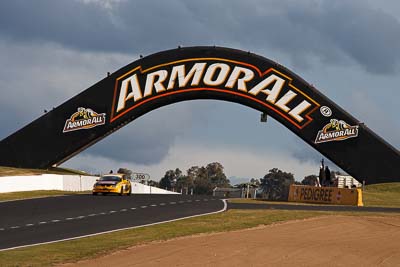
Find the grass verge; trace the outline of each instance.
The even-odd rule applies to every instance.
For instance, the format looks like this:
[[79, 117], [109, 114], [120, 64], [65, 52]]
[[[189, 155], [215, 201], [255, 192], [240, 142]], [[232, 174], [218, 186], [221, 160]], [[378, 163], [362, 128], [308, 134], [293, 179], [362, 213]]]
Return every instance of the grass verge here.
[[384, 184], [378, 184], [366, 186], [365, 190], [363, 192], [363, 201], [365, 206], [371, 206], [394, 207], [400, 207], [400, 183], [386, 183]]
[[31, 175], [50, 174], [72, 175], [91, 175], [85, 172], [66, 168], [54, 167], [45, 170], [43, 169], [25, 169], [21, 168], [5, 167], [0, 166], [0, 177], [3, 176], [27, 176]]
[[[350, 213], [338, 213], [322, 212], [271, 210], [231, 210], [222, 213], [189, 219], [147, 227], [121, 231], [92, 237], [56, 243], [0, 252], [0, 266], [51, 266], [64, 263], [74, 262], [85, 259], [96, 257], [105, 253], [110, 253], [133, 246], [154, 241], [158, 241], [204, 233], [224, 232], [255, 227], [257, 226], [292, 220], [300, 220], [313, 217], [325, 215], [352, 214]], [[374, 214], [368, 213], [368, 217]]]
[[[378, 184], [370, 185], [366, 186], [363, 192], [363, 202], [364, 206], [369, 207], [400, 207], [400, 183], [387, 183], [383, 184]], [[241, 203], [264, 204], [279, 204], [302, 205], [327, 205], [325, 204], [307, 203], [289, 202], [267, 201], [263, 200], [245, 199], [230, 199], [229, 202], [234, 203]]]
[[16, 192], [4, 193], [0, 193], [0, 201], [18, 200], [21, 199], [37, 198], [42, 197], [56, 196], [65, 195], [86, 194], [90, 193], [89, 191], [77, 192], [68, 191], [50, 190], [39, 190], [35, 191], [28, 191]]

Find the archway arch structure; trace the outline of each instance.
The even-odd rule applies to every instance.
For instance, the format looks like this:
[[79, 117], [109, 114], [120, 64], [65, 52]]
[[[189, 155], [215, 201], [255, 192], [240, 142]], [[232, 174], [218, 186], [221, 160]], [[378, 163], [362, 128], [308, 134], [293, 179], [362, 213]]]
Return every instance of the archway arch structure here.
[[370, 184], [375, 183], [400, 181], [400, 154], [398, 150], [383, 140], [363, 124], [298, 76], [279, 64], [263, 57], [244, 51], [218, 47], [190, 47], [175, 49], [157, 53], [140, 59], [120, 69], [0, 142], [0, 165], [30, 168], [46, 168], [63, 162], [144, 114], [160, 107], [182, 101], [197, 99], [211, 99], [235, 102], [263, 112], [277, 120], [303, 140], [355, 178]]

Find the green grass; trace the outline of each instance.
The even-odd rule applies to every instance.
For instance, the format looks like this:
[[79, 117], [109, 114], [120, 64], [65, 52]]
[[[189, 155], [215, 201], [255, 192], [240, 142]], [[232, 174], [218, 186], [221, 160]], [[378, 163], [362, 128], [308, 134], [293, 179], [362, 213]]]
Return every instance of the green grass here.
[[90, 193], [89, 191], [79, 192], [64, 191], [54, 190], [38, 190], [36, 191], [30, 191], [16, 192], [4, 193], [0, 193], [0, 201], [16, 200], [21, 199], [36, 198], [40, 197], [55, 196], [66, 195], [81, 194], [85, 194]]
[[363, 193], [363, 198], [364, 206], [371, 206], [394, 207], [400, 207], [400, 183], [386, 183], [384, 184], [367, 185]]

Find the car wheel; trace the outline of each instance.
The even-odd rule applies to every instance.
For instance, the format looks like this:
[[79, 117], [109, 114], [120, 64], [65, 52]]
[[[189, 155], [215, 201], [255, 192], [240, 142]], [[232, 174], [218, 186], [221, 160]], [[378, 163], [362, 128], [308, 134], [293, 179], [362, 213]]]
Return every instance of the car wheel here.
[[92, 192], [92, 195], [97, 195], [99, 193], [95, 192]]
[[121, 187], [119, 195], [122, 196], [123, 194], [123, 187]]
[[108, 194], [105, 192], [102, 193], [103, 197], [104, 196]]
[[130, 188], [127, 194], [127, 196], [130, 196], [131, 194], [131, 190], [132, 192], [131, 188]]

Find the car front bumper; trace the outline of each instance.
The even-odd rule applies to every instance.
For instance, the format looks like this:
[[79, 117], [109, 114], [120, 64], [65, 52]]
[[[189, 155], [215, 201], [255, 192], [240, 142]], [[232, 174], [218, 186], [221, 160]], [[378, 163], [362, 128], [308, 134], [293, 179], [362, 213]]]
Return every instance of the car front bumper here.
[[92, 192], [95, 193], [120, 193], [120, 188], [118, 187], [95, 187], [97, 188], [93, 188]]

